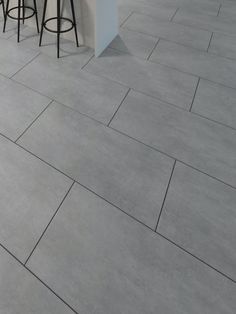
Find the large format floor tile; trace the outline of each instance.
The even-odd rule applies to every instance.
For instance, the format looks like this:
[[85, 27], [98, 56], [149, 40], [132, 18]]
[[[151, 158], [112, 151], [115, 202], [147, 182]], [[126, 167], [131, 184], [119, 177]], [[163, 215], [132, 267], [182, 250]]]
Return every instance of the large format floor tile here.
[[235, 208], [236, 200], [236, 190], [225, 185], [205, 175], [183, 165], [177, 163], [171, 182], [160, 221], [158, 231], [173, 241], [178, 244], [227, 275], [236, 281], [236, 244], [235, 246], [236, 230], [235, 226], [236, 220], [236, 212]]
[[184, 108], [189, 108], [196, 88], [197, 78], [191, 75], [185, 74], [165, 66], [159, 65], [130, 56], [126, 54], [109, 49], [107, 49], [105, 53], [99, 58], [91, 60], [89, 64], [84, 68], [88, 71], [97, 74], [124, 84], [136, 90]]
[[212, 82], [201, 79], [198, 88], [194, 101], [193, 106], [191, 111], [199, 114], [216, 121], [232, 127], [236, 129], [236, 107], [235, 103], [236, 97], [236, 90], [231, 88], [225, 87]]
[[212, 81], [229, 86], [229, 87], [236, 88], [236, 62], [228, 59], [224, 58], [191, 48], [180, 45], [162, 40], [158, 44], [157, 48], [154, 51], [150, 59], [151, 61], [156, 62], [173, 67], [182, 71], [193, 74]]
[[144, 34], [139, 33], [127, 30], [128, 29], [120, 29], [119, 36], [116, 37], [110, 45], [109, 47], [115, 49], [119, 51], [122, 51], [141, 58], [146, 59], [148, 58], [155, 46], [158, 40], [158, 38]]
[[0, 133], [1, 133], [13, 140], [16, 140], [30, 124], [43, 110], [47, 106], [50, 101], [49, 99], [36, 93], [29, 89], [17, 83], [15, 83], [8, 79], [1, 76], [0, 77]]
[[133, 31], [139, 32], [162, 38], [179, 43], [192, 47], [206, 50], [209, 44], [211, 36], [211, 32], [194, 28], [191, 27], [160, 20], [152, 17], [146, 16], [142, 14], [132, 14], [132, 16], [124, 23], [123, 27]]
[[157, 101], [141, 94], [132, 92], [126, 99], [111, 124], [112, 127], [121, 131], [174, 157], [175, 158], [195, 167], [200, 170], [218, 178], [236, 187], [236, 131], [203, 118], [196, 116], [191, 113]]
[[14, 79], [60, 102], [94, 118], [104, 123], [108, 123], [127, 92], [129, 89], [121, 85], [83, 71], [71, 64], [65, 63], [63, 59], [58, 60], [45, 56], [41, 55], [16, 75]]
[[0, 312], [6, 314], [11, 314], [15, 313], [20, 314], [32, 313], [37, 314], [73, 314], [74, 312], [70, 309], [31, 274], [25, 269], [12, 257], [0, 247]]
[[176, 14], [173, 20], [174, 22], [179, 23], [185, 25], [192, 26], [200, 29], [204, 29], [213, 32], [218, 32], [235, 35], [235, 29], [236, 25], [235, 21], [225, 17], [226, 18], [216, 16], [212, 16], [208, 15], [189, 12], [180, 9]]
[[20, 144], [84, 185], [133, 216], [154, 229], [161, 206], [163, 200], [173, 164], [173, 160], [126, 137], [117, 133], [112, 130], [61, 105], [53, 103], [20, 140]]
[[74, 186], [70, 194], [29, 261], [28, 267], [75, 309], [80, 313], [87, 314], [101, 314], [108, 313], [117, 314], [124, 313], [135, 314], [139, 313], [146, 314], [168, 313], [183, 314], [197, 314], [201, 313], [216, 314], [234, 314], [236, 310], [236, 303], [235, 299], [236, 287], [232, 282], [171, 244], [96, 196], [78, 186]]
[[164, 6], [156, 4], [155, 5], [149, 5], [145, 0], [143, 1], [139, 1], [139, 2], [135, 0], [131, 3], [132, 2], [123, 1], [123, 3], [119, 6], [123, 11], [126, 10], [126, 12], [135, 12], [154, 17], [157, 19], [166, 20], [170, 20], [176, 12], [177, 8], [176, 6]]
[[210, 53], [214, 53], [220, 55], [224, 57], [233, 58], [231, 59], [236, 59], [236, 36], [228, 36], [224, 34], [216, 33], [214, 33], [212, 39], [209, 49], [209, 50]]
[[40, 52], [34, 51], [36, 50], [20, 47], [15, 43], [14, 43], [9, 40], [0, 39], [0, 47], [1, 45], [0, 54], [0, 74], [10, 77], [13, 75], [34, 58]]
[[5, 246], [19, 259], [24, 262], [34, 247], [45, 228], [71, 185], [71, 180], [62, 175], [40, 161], [12, 143], [4, 138], [0, 137], [0, 218], [0, 242]]

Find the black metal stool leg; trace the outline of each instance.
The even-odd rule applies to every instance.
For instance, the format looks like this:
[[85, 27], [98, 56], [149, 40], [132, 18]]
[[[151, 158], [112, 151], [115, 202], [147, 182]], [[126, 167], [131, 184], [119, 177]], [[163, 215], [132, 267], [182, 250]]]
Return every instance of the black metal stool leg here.
[[74, 27], [75, 36], [76, 40], [76, 44], [78, 48], [79, 46], [78, 38], [77, 29], [76, 20], [75, 15], [74, 4], [73, 0], [70, 0], [71, 4], [72, 15]]
[[47, 6], [47, 0], [45, 0], [44, 4], [43, 13], [41, 27], [40, 35], [39, 46], [41, 46], [42, 42], [42, 38], [43, 34], [44, 26], [45, 19]]
[[5, 15], [4, 24], [3, 28], [3, 32], [5, 32], [7, 17], [7, 15], [9, 7], [9, 0], [7, 0], [6, 8]]
[[4, 23], [6, 18], [5, 9], [5, 5], [4, 0], [2, 0], [2, 4], [1, 2], [2, 6], [2, 8], [4, 20]]
[[22, 20], [23, 25], [25, 21], [25, 2], [26, 1], [22, 0], [22, 17], [23, 19]]
[[60, 34], [61, 26], [60, 11], [60, 0], [57, 0], [57, 58], [59, 58], [60, 42]]
[[18, 0], [18, 23], [17, 38], [17, 42], [19, 42], [20, 38], [20, 20], [21, 6], [20, 8], [21, 4], [21, 0]]
[[39, 34], [39, 27], [38, 18], [38, 14], [37, 9], [36, 0], [34, 0], [34, 5], [35, 15], [36, 21], [37, 31]]

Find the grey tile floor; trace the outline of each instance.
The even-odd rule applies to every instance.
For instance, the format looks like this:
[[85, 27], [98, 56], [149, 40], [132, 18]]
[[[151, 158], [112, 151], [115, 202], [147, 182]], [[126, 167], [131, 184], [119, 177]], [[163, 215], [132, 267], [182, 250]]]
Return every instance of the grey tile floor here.
[[0, 35], [0, 314], [174, 314], [236, 314], [236, 66], [236, 3], [231, 0], [119, 0], [120, 34], [100, 58], [95, 59], [92, 50], [85, 47], [75, 48], [74, 43], [62, 39], [60, 60], [55, 59], [55, 37], [45, 34], [43, 47], [38, 48], [38, 39], [33, 28], [23, 27], [21, 43], [16, 44], [15, 22], [9, 23], [6, 34]]

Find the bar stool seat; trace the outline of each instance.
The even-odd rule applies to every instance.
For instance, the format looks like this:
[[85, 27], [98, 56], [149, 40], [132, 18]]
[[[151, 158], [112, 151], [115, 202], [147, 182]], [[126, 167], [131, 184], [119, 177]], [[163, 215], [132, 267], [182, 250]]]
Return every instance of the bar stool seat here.
[[[78, 36], [77, 31], [76, 20], [75, 15], [74, 4], [73, 0], [70, 0], [71, 9], [72, 13], [72, 19], [65, 17], [61, 16], [61, 0], [56, 0], [57, 2], [57, 15], [53, 17], [47, 18], [48, 19], [45, 18], [46, 14], [48, 0], [45, 0], [44, 2], [43, 15], [42, 19], [40, 36], [39, 45], [40, 46], [42, 45], [42, 41], [43, 31], [45, 29], [49, 32], [56, 33], [57, 35], [57, 58], [59, 58], [60, 54], [60, 34], [68, 32], [74, 29], [76, 42], [77, 47], [79, 47]], [[48, 22], [52, 21], [55, 20], [57, 25], [56, 29], [52, 29], [47, 26]], [[61, 29], [62, 20], [70, 23], [69, 27], [65, 29]]]
[[[37, 9], [36, 0], [32, 0], [33, 2], [34, 7], [30, 7], [29, 5], [25, 5], [25, 1], [23, 0], [18, 0], [18, 2], [16, 6], [9, 8], [10, 0], [7, 0], [6, 7], [4, 22], [3, 32], [5, 32], [6, 25], [7, 19], [8, 17], [14, 20], [17, 20], [18, 22], [17, 41], [18, 43], [20, 40], [20, 23], [22, 20], [23, 24], [25, 20], [35, 16], [36, 20], [36, 24], [38, 33], [39, 33], [38, 16], [37, 13]], [[30, 14], [26, 16], [25, 13], [26, 10], [30, 10], [31, 12]], [[17, 15], [13, 15], [11, 14], [15, 11], [17, 11]], [[1, 0], [3, 1], [5, 0]], [[22, 11], [22, 15], [21, 13]]]

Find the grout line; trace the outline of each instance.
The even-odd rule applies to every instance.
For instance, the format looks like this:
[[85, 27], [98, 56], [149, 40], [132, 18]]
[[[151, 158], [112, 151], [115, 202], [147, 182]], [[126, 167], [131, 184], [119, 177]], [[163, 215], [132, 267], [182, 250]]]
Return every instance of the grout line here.
[[74, 180], [73, 182], [68, 190], [64, 196], [58, 207], [53, 215], [50, 220], [43, 232], [36, 243], [34, 247], [27, 258], [24, 264], [25, 265], [26, 265], [33, 254], [39, 243], [49, 227], [53, 220], [57, 214], [62, 205], [70, 192], [75, 182]]
[[222, 5], [221, 3], [220, 3], [218, 11], [216, 16], [219, 16]]
[[146, 60], [149, 60], [150, 58], [157, 46], [160, 41], [161, 37], [160, 39], [159, 37], [156, 43], [148, 56]]
[[[236, 283], [236, 281], [226, 275], [207, 263], [183, 248], [171, 240], [167, 238], [150, 227], [144, 223], [123, 210], [116, 205], [109, 201], [92, 190], [78, 181], [77, 181], [57, 168], [52, 165], [26, 149], [18, 144], [10, 140], [10, 139], [3, 135], [0, 136], [2, 136], [10, 141], [22, 149], [27, 152], [41, 161], [59, 172], [68, 178], [72, 180], [73, 180], [73, 184], [76, 183], [106, 202], [113, 206], [115, 208], [119, 210], [137, 222], [141, 224], [153, 232], [154, 232], [185, 252], [198, 260], [213, 269], [219, 273], [223, 276]], [[235, 187], [216, 178], [211, 176], [206, 173], [191, 166], [177, 159], [174, 161], [177, 162], [184, 164], [186, 166], [206, 175], [211, 178], [224, 184], [236, 190], [236, 187]], [[138, 142], [167, 156], [172, 159], [174, 158], [170, 156], [165, 153], [161, 152], [158, 150], [149, 146], [149, 145], [143, 143], [137, 140], [132, 138], [134, 141]], [[20, 263], [28, 269], [21, 261]], [[126, 135], [122, 133], [118, 131], [118, 132], [124, 135]], [[13, 257], [15, 257], [14, 255], [10, 253]], [[126, 136], [130, 138], [132, 137], [128, 136]], [[53, 290], [51, 291], [55, 294]], [[19, 261], [17, 258], [16, 259]]]
[[28, 65], [36, 59], [41, 53], [40, 51], [36, 56], [35, 56], [28, 62], [22, 67], [18, 70], [10, 77], [9, 78], [11, 79], [22, 70]]
[[209, 42], [208, 46], [206, 51], [208, 52], [212, 41], [213, 36], [213, 32], [212, 32]]
[[197, 256], [189, 251], [187, 250], [183, 247], [176, 243], [172, 240], [162, 234], [158, 232], [155, 233], [157, 234], [161, 237], [181, 250], [191, 256], [197, 260], [215, 271], [219, 274], [236, 284], [236, 280], [223, 273], [223, 272], [219, 270], [213, 266], [209, 264], [202, 259]]
[[164, 206], [167, 196], [171, 182], [175, 168], [176, 164], [176, 160], [175, 160], [173, 165], [170, 177], [168, 183], [164, 197], [161, 207], [161, 209], [158, 216], [157, 223], [155, 229], [155, 231], [156, 233], [160, 220], [163, 210]]
[[76, 314], [80, 314], [76, 311], [63, 299], [51, 288], [42, 280], [32, 271], [26, 266], [12, 253], [3, 245], [0, 242], [0, 247], [13, 258], [15, 259], [15, 261], [19, 263], [19, 266], [21, 266], [32, 275], [39, 281], [59, 299], [63, 303]]
[[200, 82], [200, 78], [198, 78], [198, 79], [195, 90], [191, 104], [189, 110], [189, 112], [191, 112], [194, 102], [195, 98], [198, 88]]
[[120, 29], [132, 15], [133, 15], [134, 11], [132, 11], [124, 20], [119, 26]]
[[28, 126], [18, 137], [15, 141], [15, 143], [23, 136], [34, 123], [35, 121], [36, 123], [36, 119], [37, 121], [39, 117], [46, 111], [53, 101], [52, 99], [47, 105], [36, 117]]
[[80, 69], [81, 70], [83, 70], [87, 65], [94, 57], [94, 53], [88, 60]]
[[171, 16], [170, 22], [172, 22], [175, 16], [179, 10], [179, 8], [177, 8], [175, 12], [172, 17]]
[[131, 88], [129, 88], [127, 92], [126, 92], [124, 97], [123, 98], [121, 102], [112, 116], [110, 120], [107, 125], [109, 128], [109, 126], [117, 113], [121, 106], [124, 102], [126, 98], [130, 92]]

